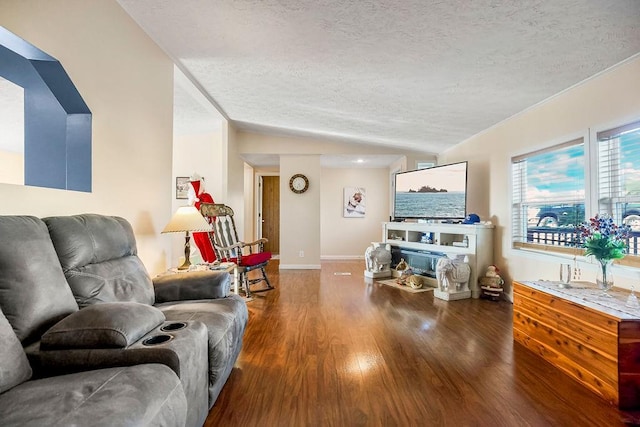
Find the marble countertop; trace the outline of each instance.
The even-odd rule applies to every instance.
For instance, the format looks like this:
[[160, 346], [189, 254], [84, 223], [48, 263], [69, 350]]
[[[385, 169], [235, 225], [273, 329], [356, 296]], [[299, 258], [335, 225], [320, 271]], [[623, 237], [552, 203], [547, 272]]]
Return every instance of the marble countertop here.
[[632, 307], [627, 304], [631, 292], [625, 289], [613, 288], [607, 292], [608, 296], [593, 283], [579, 281], [570, 283], [570, 288], [558, 281], [549, 281], [539, 280], [537, 281], [518, 281], [518, 282], [530, 287], [562, 298], [580, 305], [589, 308], [605, 313], [622, 320], [640, 320], [640, 307]]

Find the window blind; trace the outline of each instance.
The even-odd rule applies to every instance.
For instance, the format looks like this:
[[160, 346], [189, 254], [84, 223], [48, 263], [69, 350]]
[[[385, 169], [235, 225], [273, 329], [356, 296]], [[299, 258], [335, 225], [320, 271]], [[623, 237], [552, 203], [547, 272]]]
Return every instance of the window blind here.
[[[640, 120], [619, 126], [596, 132], [588, 144], [582, 138], [512, 158], [512, 242], [514, 247], [549, 251], [554, 253], [581, 254], [582, 245], [576, 233], [576, 226], [587, 219], [586, 214], [608, 213], [616, 223], [629, 225], [632, 232], [628, 241], [628, 256], [618, 263], [640, 268]], [[588, 152], [590, 157], [594, 162], [586, 162]], [[587, 189], [591, 197], [585, 198]]]
[[575, 239], [575, 226], [584, 221], [585, 207], [585, 150], [583, 137], [545, 149], [512, 158], [512, 237], [514, 246], [532, 245], [573, 246]]
[[[599, 212], [605, 212], [612, 216], [615, 222], [630, 225], [635, 234], [640, 233], [640, 121], [635, 122], [597, 133], [598, 167], [598, 206]], [[629, 245], [629, 254], [634, 255], [638, 254], [637, 236], [632, 236]]]

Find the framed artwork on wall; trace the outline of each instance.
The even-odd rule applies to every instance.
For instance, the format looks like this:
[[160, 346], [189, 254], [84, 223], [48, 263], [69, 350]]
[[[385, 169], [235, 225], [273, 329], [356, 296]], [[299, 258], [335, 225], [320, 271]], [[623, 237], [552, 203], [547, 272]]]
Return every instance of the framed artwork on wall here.
[[176, 177], [176, 199], [187, 199], [188, 197], [189, 182], [190, 178], [188, 177]]
[[366, 200], [365, 196], [366, 192], [364, 188], [360, 187], [344, 187], [343, 210], [343, 217], [348, 218], [364, 218], [366, 211]]

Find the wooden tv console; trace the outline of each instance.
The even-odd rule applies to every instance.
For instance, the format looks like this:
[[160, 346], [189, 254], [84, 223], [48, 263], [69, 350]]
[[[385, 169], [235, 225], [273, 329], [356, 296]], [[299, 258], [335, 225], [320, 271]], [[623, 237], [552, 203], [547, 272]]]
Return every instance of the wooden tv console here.
[[615, 291], [622, 311], [612, 309], [616, 305], [598, 296], [590, 297], [599, 293], [592, 284], [582, 282], [574, 285], [584, 289], [562, 290], [555, 282], [521, 282], [513, 281], [513, 339], [540, 356], [576, 380], [587, 388], [621, 409], [640, 409], [640, 310], [624, 308], [624, 300], [629, 292]]

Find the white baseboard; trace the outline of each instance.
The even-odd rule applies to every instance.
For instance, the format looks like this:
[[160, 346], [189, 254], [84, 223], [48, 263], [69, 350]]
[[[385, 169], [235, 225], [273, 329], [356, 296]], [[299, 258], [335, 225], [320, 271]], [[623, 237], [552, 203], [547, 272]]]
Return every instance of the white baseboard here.
[[321, 255], [321, 260], [364, 260], [364, 255], [323, 255], [322, 257]]
[[317, 270], [321, 269], [321, 265], [305, 265], [295, 264], [291, 265], [285, 264], [280, 264], [279, 266], [279, 270], [285, 270], [289, 269], [296, 270], [294, 269], [313, 270]]

